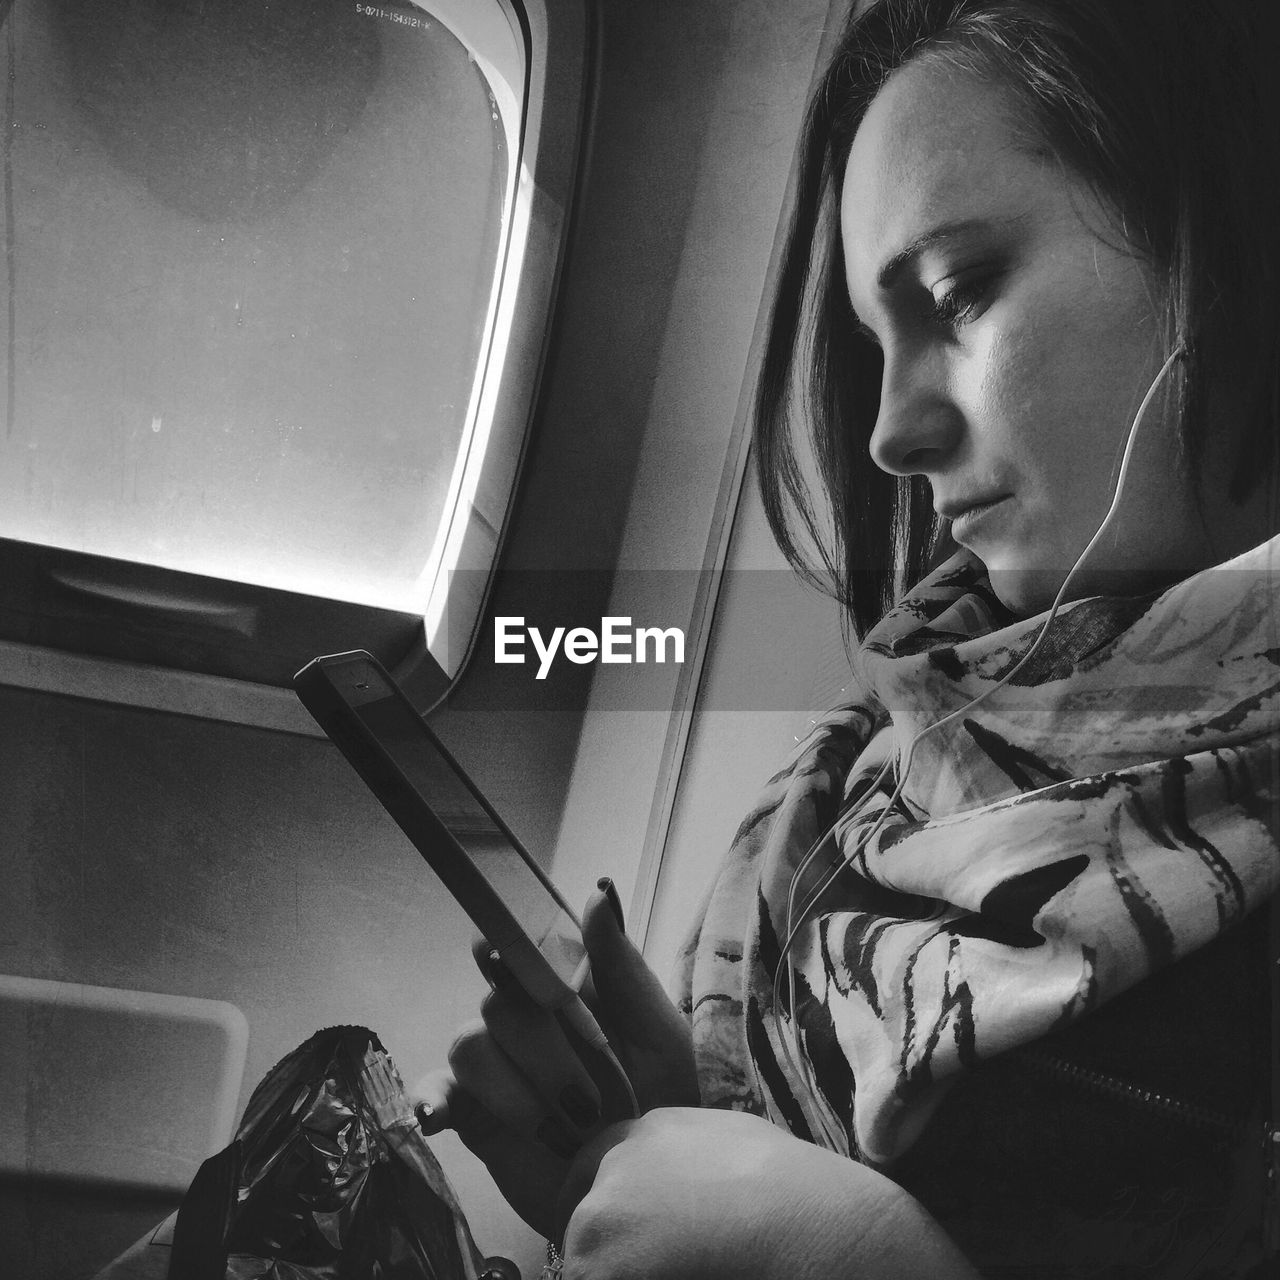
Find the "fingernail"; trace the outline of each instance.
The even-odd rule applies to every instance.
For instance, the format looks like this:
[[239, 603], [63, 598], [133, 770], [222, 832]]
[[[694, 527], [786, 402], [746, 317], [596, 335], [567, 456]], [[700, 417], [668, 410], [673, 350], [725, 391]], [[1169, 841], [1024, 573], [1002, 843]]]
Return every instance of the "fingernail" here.
[[562, 1107], [576, 1125], [581, 1128], [588, 1129], [598, 1121], [600, 1114], [597, 1104], [579, 1085], [572, 1083], [562, 1090], [560, 1097]]
[[423, 1132], [429, 1136], [438, 1134], [448, 1127], [448, 1113], [446, 1108], [440, 1107], [435, 1107], [424, 1101], [417, 1104], [414, 1109], [415, 1118]]
[[625, 933], [626, 927], [625, 915], [619, 894], [615, 885], [611, 878], [606, 876], [598, 879], [597, 888], [604, 893], [621, 930]]
[[555, 1154], [567, 1160], [572, 1158], [578, 1145], [557, 1120], [549, 1116], [539, 1126], [535, 1135], [538, 1140]]
[[488, 951], [481, 966], [483, 975], [492, 989], [497, 990], [506, 985], [511, 979], [510, 973], [503, 962], [500, 953], [494, 948]]

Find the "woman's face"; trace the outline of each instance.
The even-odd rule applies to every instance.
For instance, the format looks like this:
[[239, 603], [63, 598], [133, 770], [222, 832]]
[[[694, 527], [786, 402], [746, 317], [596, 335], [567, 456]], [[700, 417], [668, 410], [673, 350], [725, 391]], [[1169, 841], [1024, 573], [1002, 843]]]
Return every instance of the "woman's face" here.
[[[1169, 353], [1159, 343], [1160, 279], [1127, 245], [1088, 188], [1049, 156], [1035, 153], [1013, 127], [1014, 100], [977, 77], [926, 56], [895, 72], [874, 100], [853, 142], [840, 206], [849, 295], [862, 327], [883, 348], [884, 366], [880, 409], [870, 447], [875, 464], [895, 475], [920, 474], [929, 480], [937, 513], [950, 520], [953, 538], [982, 559], [1003, 602], [1023, 614], [1045, 610], [1107, 512], [1127, 434], [1141, 401]], [[1169, 369], [1142, 420], [1115, 530], [1089, 557], [1071, 595], [1143, 588], [1193, 571], [1217, 559], [1186, 478], [1178, 474]], [[1225, 496], [1224, 475], [1207, 478], [1206, 507]]]

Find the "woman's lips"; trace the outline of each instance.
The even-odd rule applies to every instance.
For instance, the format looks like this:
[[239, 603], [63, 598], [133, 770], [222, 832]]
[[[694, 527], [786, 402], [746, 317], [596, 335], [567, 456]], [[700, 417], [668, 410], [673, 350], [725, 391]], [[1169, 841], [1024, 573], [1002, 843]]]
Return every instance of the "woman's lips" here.
[[965, 507], [951, 517], [951, 535], [956, 542], [964, 543], [968, 539], [989, 514], [1007, 500], [1008, 495], [1002, 495], [995, 498], [970, 505]]

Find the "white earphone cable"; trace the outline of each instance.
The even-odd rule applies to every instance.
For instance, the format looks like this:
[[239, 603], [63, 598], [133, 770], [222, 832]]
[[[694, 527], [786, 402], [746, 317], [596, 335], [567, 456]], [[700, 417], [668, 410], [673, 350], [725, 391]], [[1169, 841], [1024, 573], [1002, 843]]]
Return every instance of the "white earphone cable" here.
[[[1186, 352], [1180, 341], [1157, 372], [1140, 404], [1129, 430], [1110, 504], [1104, 518], [1062, 582], [1043, 624], [1029, 648], [1001, 679], [973, 699], [917, 732], [908, 745], [895, 787], [871, 826], [858, 838], [852, 851], [837, 860], [796, 913], [796, 899], [800, 882], [820, 852], [841, 825], [855, 821], [879, 793], [879, 787], [895, 762], [891, 755], [866, 790], [858, 806], [851, 813], [842, 813], [810, 846], [792, 874], [787, 897], [784, 936], [774, 975], [772, 1013], [775, 1035], [794, 1077], [800, 1078], [811, 1105], [810, 1126], [816, 1140], [833, 1149], [836, 1144], [808, 1062], [802, 1051], [796, 1008], [795, 967], [788, 962], [791, 951], [812, 910], [841, 873], [861, 856], [881, 830], [900, 798], [908, 780], [918, 744], [926, 736], [964, 716], [1016, 676], [1038, 652], [1076, 577], [1116, 516], [1127, 478], [1139, 426], [1156, 392], [1176, 360]], [[784, 972], [788, 983], [787, 1015], [791, 1023], [790, 1036], [785, 1031], [780, 994]]]

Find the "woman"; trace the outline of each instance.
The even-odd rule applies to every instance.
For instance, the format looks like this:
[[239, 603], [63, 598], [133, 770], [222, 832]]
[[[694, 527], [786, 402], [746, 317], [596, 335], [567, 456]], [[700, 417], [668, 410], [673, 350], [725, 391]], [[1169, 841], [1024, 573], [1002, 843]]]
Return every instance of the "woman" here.
[[[1276, 639], [1269, 583], [1277, 548], [1276, 216], [1256, 14], [1247, 6], [1071, 0], [885, 0], [852, 22], [814, 98], [758, 407], [757, 443], [770, 522], [794, 563], [813, 546], [859, 631], [859, 702], [832, 712], [743, 823], [682, 961], [679, 1016], [597, 897], [585, 917], [600, 1013], [648, 1115], [599, 1131], [618, 1111], [558, 1032], [486, 961], [494, 993], [452, 1052], [454, 1122], [523, 1216], [565, 1244], [566, 1276], [681, 1276], [1270, 1275], [1265, 1203], [1274, 1193], [1265, 907], [1277, 888]], [[797, 416], [810, 424], [822, 500], [810, 495], [791, 431]]]

